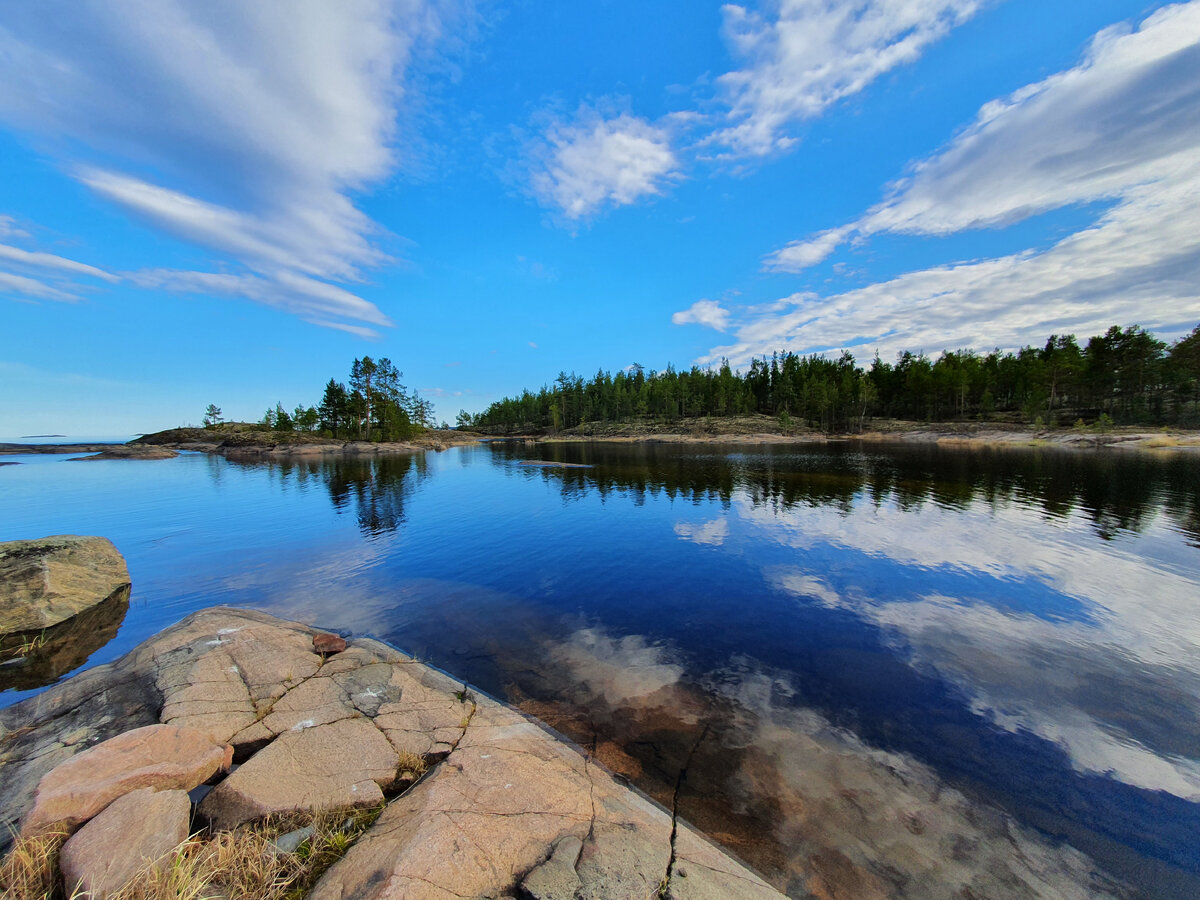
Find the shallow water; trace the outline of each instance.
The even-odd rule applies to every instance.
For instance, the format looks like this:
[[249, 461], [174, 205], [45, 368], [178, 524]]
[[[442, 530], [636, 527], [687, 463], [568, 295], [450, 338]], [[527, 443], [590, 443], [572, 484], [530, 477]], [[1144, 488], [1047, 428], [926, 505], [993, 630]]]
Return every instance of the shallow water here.
[[[496, 442], [435, 453], [360, 461], [243, 462], [191, 453], [172, 460], [67, 463], [55, 456], [5, 457], [22, 465], [0, 467], [0, 540], [64, 533], [103, 534], [127, 556], [133, 580], [132, 602], [113, 639], [91, 654], [87, 666], [108, 661], [194, 609], [219, 603], [251, 607], [352, 632], [377, 635], [544, 718], [656, 798], [716, 837], [793, 895], [915, 896], [1036, 896], [1056, 889], [1183, 897], [1200, 893], [1200, 458], [1054, 450], [896, 448], [847, 444], [732, 448], [661, 445], [527, 445]], [[27, 684], [10, 680], [0, 705], [30, 695]], [[65, 666], [83, 657], [73, 643]]]

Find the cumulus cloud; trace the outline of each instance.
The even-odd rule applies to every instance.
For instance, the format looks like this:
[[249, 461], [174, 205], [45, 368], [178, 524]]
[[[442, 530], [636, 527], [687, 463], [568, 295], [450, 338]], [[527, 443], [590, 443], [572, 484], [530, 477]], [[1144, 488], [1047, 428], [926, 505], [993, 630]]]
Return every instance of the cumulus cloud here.
[[[442, 17], [453, 9], [450, 0], [353, 0], [346, 2], [185, 3], [180, 0], [126, 0], [117, 4], [57, 2], [7, 5], [0, 15], [0, 77], [7, 87], [0, 99], [0, 117], [51, 142], [72, 174], [99, 194], [160, 229], [241, 263], [285, 294], [295, 284], [278, 273], [329, 281], [357, 281], [363, 269], [387, 261], [374, 242], [379, 228], [355, 206], [350, 194], [387, 176], [397, 166], [397, 110], [405, 99], [405, 75], [416, 54], [442, 34]], [[384, 314], [360, 299], [337, 314], [379, 324]]]
[[664, 186], [678, 175], [678, 162], [666, 128], [626, 113], [607, 118], [595, 110], [583, 106], [573, 118], [553, 122], [531, 149], [530, 189], [539, 203], [560, 212], [568, 220], [575, 221], [586, 218], [605, 208], [629, 205], [646, 196], [660, 194]]
[[1005, 225], [1044, 211], [1096, 201], [1107, 203], [1092, 224], [1045, 249], [930, 268], [839, 294], [795, 294], [771, 309], [744, 312], [736, 321], [734, 345], [714, 348], [707, 358], [739, 361], [783, 347], [877, 350], [886, 355], [905, 349], [1009, 348], [1044, 338], [1050, 331], [1098, 332], [1115, 323], [1136, 322], [1169, 335], [1188, 329], [1200, 315], [1200, 95], [1200, 83], [1188, 74], [1200, 68], [1200, 2], [1161, 9], [1135, 29], [1109, 29], [1096, 36], [1081, 64], [984, 106], [974, 123], [939, 153], [916, 166], [887, 199], [856, 222], [789, 245], [766, 259], [768, 269], [795, 271], [824, 259], [840, 241], [884, 231], [938, 236], [978, 227]]
[[694, 302], [688, 309], [676, 312], [672, 316], [672, 323], [678, 325], [697, 324], [709, 327], [722, 332], [727, 329], [730, 319], [730, 312], [722, 307], [718, 301], [704, 299]]
[[882, 74], [918, 59], [926, 47], [972, 16], [983, 4], [982, 0], [780, 0], [771, 6], [771, 16], [734, 3], [723, 6], [724, 34], [735, 55], [746, 61], [743, 68], [721, 76], [718, 83], [728, 104], [727, 123], [706, 140], [727, 156], [760, 156], [787, 149], [796, 142], [787, 130], [793, 123], [818, 116], [838, 100], [859, 92]]

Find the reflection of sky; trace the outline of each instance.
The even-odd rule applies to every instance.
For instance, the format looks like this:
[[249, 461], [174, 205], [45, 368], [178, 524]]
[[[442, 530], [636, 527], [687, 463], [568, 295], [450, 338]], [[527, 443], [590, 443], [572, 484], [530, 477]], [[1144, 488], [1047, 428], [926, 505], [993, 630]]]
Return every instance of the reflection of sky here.
[[1077, 768], [1113, 776], [1137, 786], [1200, 800], [1200, 617], [1194, 613], [1200, 578], [1133, 552], [1127, 543], [1100, 542], [1086, 522], [1071, 518], [1053, 520], [1019, 503], [975, 504], [959, 511], [929, 504], [907, 511], [888, 501], [878, 504], [861, 497], [849, 512], [818, 506], [775, 511], [739, 498], [733, 504], [746, 541], [766, 539], [788, 549], [763, 565], [767, 582], [803, 601], [846, 610], [886, 629], [917, 669], [952, 680], [966, 693], [974, 709], [1010, 731], [1028, 730], [1064, 747]]

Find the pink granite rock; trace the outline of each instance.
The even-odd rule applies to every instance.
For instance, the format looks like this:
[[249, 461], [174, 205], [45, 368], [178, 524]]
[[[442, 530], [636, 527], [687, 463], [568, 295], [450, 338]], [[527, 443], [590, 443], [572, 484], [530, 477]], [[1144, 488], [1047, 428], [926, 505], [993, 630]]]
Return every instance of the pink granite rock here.
[[187, 793], [181, 790], [156, 791], [151, 788], [142, 788], [118, 798], [66, 842], [61, 851], [60, 864], [68, 896], [101, 900], [126, 885], [138, 871], [148, 866], [164, 864], [169, 853], [189, 836], [190, 802]]
[[32, 807], [22, 822], [21, 835], [32, 835], [60, 821], [73, 827], [89, 820], [117, 798], [140, 788], [191, 790], [231, 764], [233, 751], [230, 745], [215, 742], [204, 732], [174, 725], [150, 725], [118, 735], [67, 760], [45, 775], [38, 786]]

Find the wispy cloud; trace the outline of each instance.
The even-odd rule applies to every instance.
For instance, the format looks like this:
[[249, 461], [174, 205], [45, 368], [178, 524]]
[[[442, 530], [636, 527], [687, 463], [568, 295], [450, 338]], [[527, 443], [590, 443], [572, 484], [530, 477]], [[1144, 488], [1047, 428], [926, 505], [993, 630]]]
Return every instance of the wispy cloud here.
[[0, 270], [0, 292], [14, 295], [18, 298], [31, 298], [52, 300], [64, 302], [74, 302], [80, 299], [78, 295], [31, 277], [14, 274]]
[[887, 199], [856, 222], [792, 244], [768, 258], [767, 268], [797, 270], [821, 260], [849, 236], [861, 241], [880, 231], [933, 235], [1006, 224], [1055, 208], [1101, 200], [1110, 203], [1091, 225], [1045, 249], [922, 270], [837, 295], [796, 294], [770, 309], [734, 315], [736, 344], [713, 349], [707, 358], [744, 360], [781, 347], [827, 347], [878, 350], [1014, 347], [1058, 330], [1099, 331], [1114, 323], [1136, 322], [1171, 334], [1191, 326], [1200, 314], [1200, 83], [1188, 74], [1200, 70], [1200, 1], [1162, 9], [1135, 30], [1114, 28], [1097, 34], [1081, 64], [983, 107], [974, 123], [939, 153], [916, 166]]
[[[376, 183], [396, 169], [402, 143], [396, 119], [408, 86], [405, 75], [415, 58], [443, 35], [443, 16], [459, 5], [451, 0], [352, 0], [336, 4], [270, 0], [250, 5], [226, 0], [198, 5], [175, 0], [129, 0], [114, 4], [51, 2], [36, 5], [12, 4], [0, 11], [0, 117], [52, 142], [68, 170], [93, 190], [156, 227], [243, 265], [258, 279], [275, 282], [274, 292], [255, 291], [243, 296], [288, 309], [277, 297], [297, 288], [300, 313], [318, 290], [310, 281], [355, 281], [364, 269], [388, 261], [377, 245], [380, 228], [355, 206], [350, 193]], [[386, 316], [370, 303], [337, 301], [331, 314], [373, 324], [387, 324]]]
[[28, 232], [22, 228], [14, 217], [6, 215], [0, 215], [0, 236], [7, 239], [16, 238], [24, 238], [29, 237]]
[[727, 157], [761, 156], [788, 149], [796, 142], [788, 128], [797, 122], [817, 117], [837, 101], [861, 91], [882, 74], [918, 59], [926, 47], [972, 16], [983, 4], [982, 0], [781, 0], [768, 6], [769, 14], [735, 4], [724, 5], [724, 34], [734, 53], [745, 61], [744, 67], [719, 77], [718, 84], [728, 105], [727, 124], [713, 133], [706, 141]]
[[572, 117], [553, 121], [529, 151], [531, 159], [530, 190], [539, 203], [558, 212], [571, 222], [587, 218], [605, 208], [629, 205], [646, 196], [660, 194], [666, 184], [678, 176], [678, 163], [666, 128], [626, 113], [608, 117], [585, 105]]
[[110, 282], [118, 281], [118, 277], [99, 268], [49, 253], [28, 251], [8, 245], [0, 244], [0, 259], [8, 263], [36, 269], [56, 271], [77, 275], [84, 275]]
[[349, 319], [381, 326], [390, 326], [392, 321], [376, 307], [352, 293], [332, 284], [284, 270], [276, 272], [273, 277], [262, 277], [252, 274], [229, 274], [160, 269], [131, 272], [128, 278], [138, 286], [175, 292], [245, 298], [297, 315], [314, 324], [341, 330], [364, 337], [377, 337], [376, 331], [336, 320]]
[[1200, 154], [1200, 85], [1191, 75], [1200, 65], [1200, 4], [1195, 2], [1163, 9], [1146, 20], [1136, 32], [1120, 25], [1098, 33], [1080, 64], [984, 106], [973, 123], [938, 154], [915, 165], [911, 174], [894, 185], [890, 197], [856, 222], [789, 245], [768, 258], [768, 268], [797, 271], [824, 259], [845, 239], [887, 232], [940, 236], [968, 229], [1008, 225], [1034, 215], [1076, 204], [1100, 200], [1118, 200], [1145, 185], [1187, 176]]

